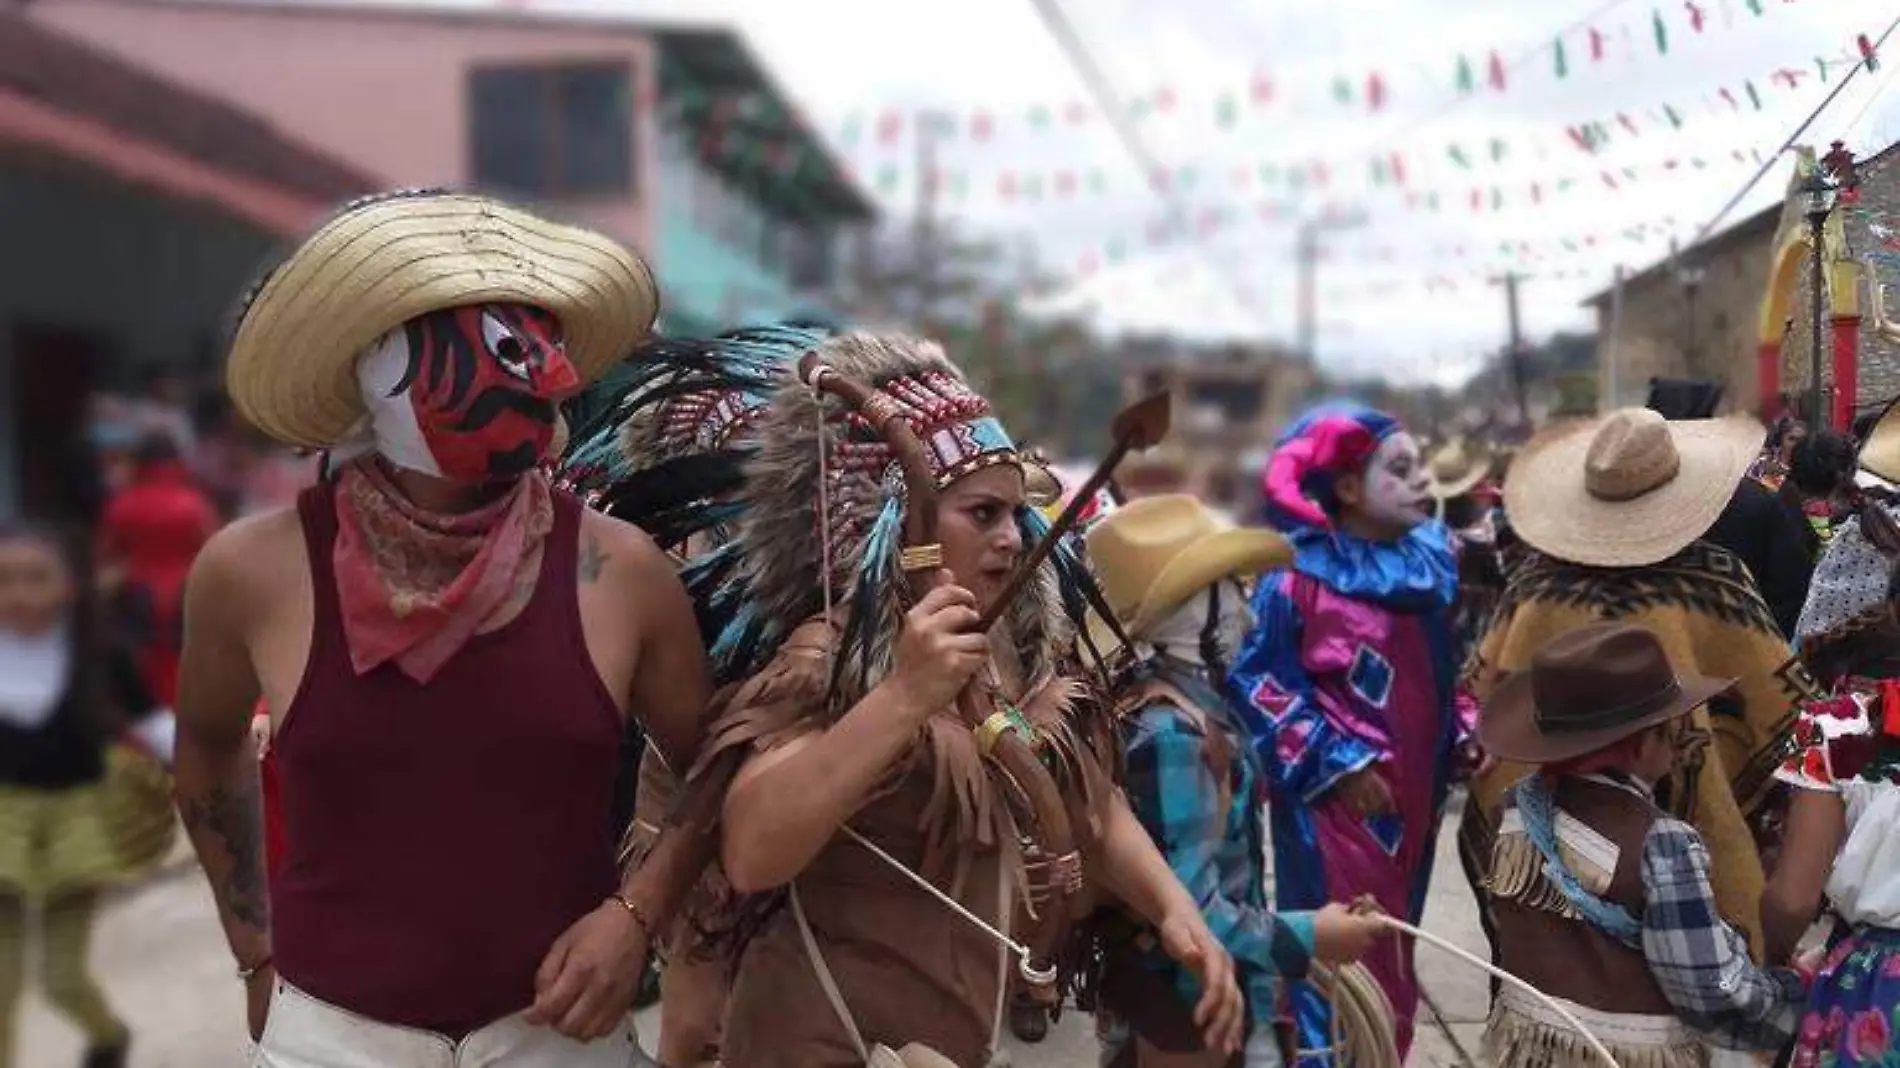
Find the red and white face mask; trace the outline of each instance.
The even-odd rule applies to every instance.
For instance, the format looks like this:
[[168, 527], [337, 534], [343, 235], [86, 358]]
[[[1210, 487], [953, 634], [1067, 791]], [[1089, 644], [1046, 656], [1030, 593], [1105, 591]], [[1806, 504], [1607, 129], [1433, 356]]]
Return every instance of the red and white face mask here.
[[383, 337], [357, 364], [357, 377], [368, 407], [367, 427], [377, 452], [396, 466], [467, 484], [518, 478], [542, 462], [556, 436], [559, 403], [580, 390], [580, 377], [565, 352], [558, 321], [542, 310], [517, 304], [490, 304], [437, 311], [413, 319]]

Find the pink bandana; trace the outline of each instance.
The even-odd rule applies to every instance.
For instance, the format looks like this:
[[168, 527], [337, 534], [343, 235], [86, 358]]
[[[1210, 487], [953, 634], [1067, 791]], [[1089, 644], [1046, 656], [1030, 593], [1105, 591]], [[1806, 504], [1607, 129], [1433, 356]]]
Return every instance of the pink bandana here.
[[335, 500], [339, 527], [333, 557], [345, 636], [354, 669], [361, 675], [392, 659], [405, 675], [424, 685], [475, 635], [521, 607], [523, 588], [539, 571], [545, 537], [552, 527], [552, 500], [546, 475], [537, 470], [521, 478], [505, 496], [473, 512], [442, 516], [419, 508], [400, 493], [372, 459], [347, 466], [339, 478]]

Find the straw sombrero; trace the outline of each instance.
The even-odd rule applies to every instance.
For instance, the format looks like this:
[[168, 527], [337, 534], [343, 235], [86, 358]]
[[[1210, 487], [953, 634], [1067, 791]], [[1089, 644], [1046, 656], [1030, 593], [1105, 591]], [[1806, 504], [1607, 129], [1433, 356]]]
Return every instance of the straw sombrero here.
[[1470, 492], [1489, 475], [1492, 463], [1491, 455], [1481, 450], [1472, 448], [1460, 437], [1433, 450], [1426, 464], [1430, 484], [1427, 492], [1440, 501], [1452, 500]]
[[228, 390], [242, 417], [270, 436], [295, 447], [327, 448], [341, 440], [365, 412], [354, 370], [357, 357], [380, 337], [410, 319], [437, 310], [486, 303], [519, 303], [544, 309], [562, 324], [567, 354], [584, 381], [590, 381], [629, 353], [651, 331], [659, 300], [651, 272], [638, 256], [604, 235], [547, 221], [506, 204], [475, 195], [437, 191], [407, 191], [351, 204], [321, 228], [263, 280], [240, 313], [226, 372]]
[[[1280, 533], [1267, 529], [1234, 527], [1223, 522], [1192, 495], [1175, 494], [1143, 498], [1127, 503], [1101, 519], [1086, 534], [1088, 556], [1106, 600], [1131, 638], [1143, 638], [1200, 590], [1229, 576], [1249, 576], [1289, 565], [1294, 552]], [[1098, 649], [1108, 650], [1119, 643], [1105, 622], [1091, 617], [1090, 628]]]
[[1858, 467], [1887, 483], [1900, 482], [1900, 402], [1888, 406], [1868, 433], [1858, 452]]
[[1541, 553], [1583, 566], [1622, 567], [1646, 566], [1666, 560], [1706, 533], [1728, 504], [1765, 438], [1765, 429], [1749, 417], [1669, 422], [1648, 409], [1626, 408], [1599, 418], [1559, 424], [1533, 438], [1513, 463], [1505, 484], [1505, 508], [1515, 534]]

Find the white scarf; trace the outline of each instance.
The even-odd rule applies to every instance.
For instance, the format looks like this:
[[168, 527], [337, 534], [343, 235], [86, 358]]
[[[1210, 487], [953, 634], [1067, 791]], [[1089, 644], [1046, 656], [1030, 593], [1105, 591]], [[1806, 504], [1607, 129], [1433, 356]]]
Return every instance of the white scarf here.
[[[1156, 655], [1158, 649], [1165, 649], [1168, 657], [1207, 667], [1203, 659], [1202, 637], [1207, 625], [1212, 586], [1198, 591], [1149, 633], [1135, 637], [1138, 650], [1144, 657]], [[1216, 628], [1215, 641], [1221, 656], [1231, 661], [1254, 622], [1251, 610], [1240, 590], [1229, 585], [1219, 596], [1220, 613]]]
[[0, 631], [0, 723], [31, 732], [44, 727], [67, 695], [71, 680], [72, 654], [70, 629], [63, 624], [40, 636], [26, 636]]

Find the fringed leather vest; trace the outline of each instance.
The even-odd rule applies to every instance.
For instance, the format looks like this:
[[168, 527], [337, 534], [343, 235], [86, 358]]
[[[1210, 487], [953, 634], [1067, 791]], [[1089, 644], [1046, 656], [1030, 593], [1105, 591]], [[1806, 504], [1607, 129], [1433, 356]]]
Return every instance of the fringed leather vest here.
[[[1653, 978], [1642, 953], [1590, 924], [1543, 870], [1543, 859], [1525, 830], [1515, 803], [1505, 810], [1486, 887], [1492, 901], [1501, 966], [1552, 996], [1607, 1013], [1673, 1016], [1674, 1011]], [[1564, 776], [1555, 785], [1558, 848], [1566, 866], [1585, 890], [1641, 919], [1645, 900], [1641, 872], [1642, 854], [1648, 831], [1662, 816], [1652, 803], [1630, 791], [1581, 777]]]

